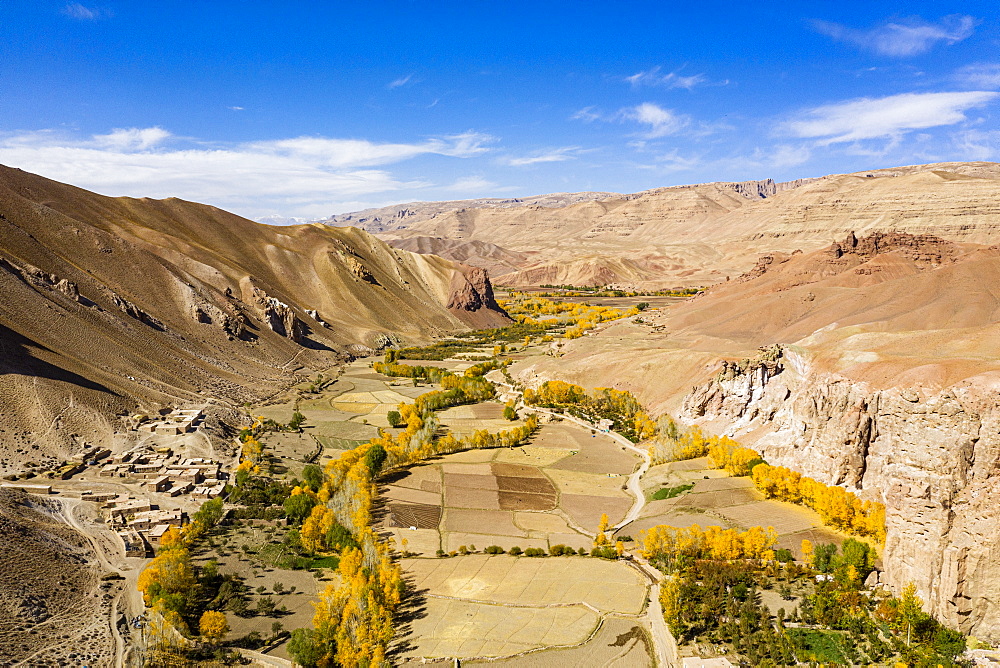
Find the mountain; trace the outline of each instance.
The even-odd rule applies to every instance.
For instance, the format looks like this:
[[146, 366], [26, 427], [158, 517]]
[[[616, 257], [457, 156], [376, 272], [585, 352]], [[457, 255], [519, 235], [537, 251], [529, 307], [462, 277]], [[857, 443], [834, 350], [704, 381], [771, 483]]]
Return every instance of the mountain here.
[[[548, 377], [633, 391], [657, 413], [665, 411], [756, 448], [770, 464], [787, 466], [828, 484], [839, 484], [886, 505], [889, 536], [882, 555], [883, 577], [897, 590], [914, 581], [928, 611], [949, 625], [979, 637], [1000, 638], [1000, 607], [994, 603], [1000, 575], [995, 566], [1000, 544], [1000, 364], [995, 348], [1000, 335], [1000, 247], [924, 234], [874, 232], [862, 236], [850, 233], [821, 250], [767, 253], [745, 274], [714, 286], [699, 296], [565, 344], [561, 356], [511, 368], [513, 373], [532, 384]], [[921, 173], [899, 175], [894, 182], [970, 183], [985, 189], [984, 178]], [[992, 233], [974, 225], [980, 213], [973, 213], [967, 228], [940, 226], [954, 237], [981, 239]], [[833, 206], [813, 213], [826, 221], [839, 214]], [[925, 208], [944, 210], [947, 197], [932, 198]], [[931, 218], [911, 218], [914, 228], [934, 224]], [[759, 353], [759, 349], [780, 345], [781, 355]], [[995, 200], [982, 202], [979, 211], [995, 205]]]
[[[571, 284], [621, 284], [646, 288], [713, 284], [746, 271], [757, 254], [772, 251], [810, 250], [820, 248], [852, 231], [861, 234], [876, 230], [938, 235], [951, 240], [984, 243], [1000, 242], [1000, 229], [996, 222], [1000, 198], [1000, 164], [976, 162], [920, 165], [777, 183], [769, 180], [737, 183], [715, 183], [672, 187], [557, 206], [481, 207], [448, 210], [426, 219], [409, 222], [405, 217], [379, 234], [396, 246], [411, 238], [438, 238], [456, 242], [483, 242], [499, 247], [495, 252], [522, 255], [524, 259], [508, 260], [518, 268], [501, 274], [505, 266], [468, 255], [470, 263], [491, 267], [495, 280], [506, 285]], [[427, 242], [426, 248], [449, 258], [452, 248]]]
[[579, 193], [556, 193], [518, 198], [492, 198], [431, 202], [411, 202], [335, 215], [316, 221], [333, 226], [351, 226], [360, 228], [372, 233], [377, 233], [404, 229], [417, 223], [432, 219], [444, 213], [484, 208], [508, 210], [529, 206], [550, 207], [562, 207], [575, 203], [621, 196], [616, 193], [602, 192], [581, 192]]
[[508, 322], [506, 314], [496, 305], [486, 271], [432, 256], [397, 250], [361, 230], [313, 224], [277, 227], [255, 223], [216, 208], [175, 199], [160, 200], [105, 197], [15, 169], [0, 167], [0, 344], [0, 473], [27, 461], [63, 457], [69, 451], [109, 440], [118, 416], [168, 405], [216, 400], [232, 405], [271, 394], [311, 370], [324, 369], [352, 354], [370, 352], [392, 341], [425, 341], [444, 334]]

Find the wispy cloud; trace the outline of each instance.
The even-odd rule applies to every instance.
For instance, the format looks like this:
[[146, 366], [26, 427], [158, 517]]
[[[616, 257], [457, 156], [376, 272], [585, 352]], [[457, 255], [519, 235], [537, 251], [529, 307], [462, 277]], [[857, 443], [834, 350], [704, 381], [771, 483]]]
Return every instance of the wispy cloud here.
[[227, 108], [233, 111], [243, 111], [245, 107], [239, 106], [230, 106]]
[[215, 204], [250, 216], [280, 210], [293, 215], [320, 215], [338, 201], [366, 198], [377, 194], [432, 187], [426, 179], [400, 179], [385, 169], [375, 169], [426, 155], [467, 158], [485, 153], [494, 138], [473, 132], [432, 138], [412, 143], [378, 143], [365, 140], [306, 137], [251, 142], [208, 148], [177, 137], [160, 127], [115, 129], [109, 133], [80, 138], [53, 131], [36, 131], [0, 135], [0, 162], [109, 195], [165, 197], [173, 196]]
[[972, 160], [996, 160], [1000, 155], [1000, 130], [980, 130], [974, 129], [961, 132], [955, 136], [955, 144], [965, 159]]
[[570, 117], [571, 120], [580, 120], [587, 123], [603, 119], [604, 117], [593, 105], [579, 110]]
[[1000, 88], [1000, 63], [975, 63], [964, 67], [958, 70], [955, 77], [961, 82], [974, 87], [990, 89]]
[[414, 74], [408, 74], [408, 75], [398, 78], [394, 80], [387, 85], [387, 88], [392, 89], [404, 86], [410, 82], [413, 78]]
[[665, 109], [654, 103], [646, 102], [636, 106], [619, 110], [619, 117], [625, 120], [631, 120], [650, 128], [642, 135], [649, 140], [675, 134], [685, 127], [690, 123], [690, 117], [679, 114], [672, 110]]
[[495, 192], [503, 189], [499, 188], [498, 184], [481, 176], [466, 176], [458, 179], [451, 184], [441, 188], [446, 191], [461, 193], [482, 193]]
[[539, 151], [526, 156], [518, 157], [510, 157], [502, 160], [503, 164], [511, 166], [524, 166], [542, 163], [559, 162], [575, 159], [575, 154], [581, 150], [580, 147], [572, 146]]
[[827, 144], [885, 137], [895, 137], [912, 130], [956, 124], [966, 120], [965, 111], [983, 106], [995, 99], [1000, 93], [983, 91], [966, 92], [910, 93], [878, 98], [861, 98], [822, 106], [807, 110], [797, 118], [785, 124], [784, 131], [796, 137], [815, 139], [821, 144]]
[[972, 16], [955, 14], [944, 17], [936, 24], [917, 17], [901, 22], [891, 22], [868, 29], [856, 29], [841, 24], [820, 20], [812, 21], [816, 30], [838, 41], [848, 42], [883, 55], [895, 57], [908, 57], [925, 53], [939, 43], [954, 44], [971, 36], [977, 23]]
[[690, 90], [706, 81], [705, 75], [699, 74], [684, 76], [675, 71], [663, 74], [659, 65], [649, 69], [624, 78], [634, 87], [647, 86], [657, 86], [669, 88], [679, 88]]
[[63, 8], [62, 13], [68, 17], [80, 20], [87, 20], [92, 21], [110, 15], [106, 10], [87, 7], [79, 3], [69, 3]]
[[589, 107], [579, 110], [571, 116], [571, 120], [580, 120], [587, 123], [596, 121], [611, 122], [634, 122], [649, 128], [639, 135], [644, 139], [656, 139], [677, 133], [691, 124], [691, 117], [662, 107], [653, 102], [645, 102], [632, 107], [624, 107], [613, 113], [607, 115], [594, 107]]

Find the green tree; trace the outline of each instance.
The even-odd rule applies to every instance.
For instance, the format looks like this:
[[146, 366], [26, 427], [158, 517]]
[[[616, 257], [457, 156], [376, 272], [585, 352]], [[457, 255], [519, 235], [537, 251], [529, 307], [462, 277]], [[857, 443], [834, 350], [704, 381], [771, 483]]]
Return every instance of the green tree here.
[[388, 422], [391, 427], [396, 428], [403, 426], [403, 421], [400, 412], [395, 410], [392, 410], [387, 413], [387, 418]]
[[314, 464], [310, 464], [305, 466], [302, 473], [304, 481], [308, 484], [311, 489], [318, 492], [323, 482], [324, 478], [322, 468], [319, 466]]
[[302, 522], [311, 512], [317, 502], [308, 494], [295, 494], [287, 498], [283, 503], [283, 507], [286, 517], [291, 521], [297, 524]]
[[300, 628], [292, 631], [288, 646], [288, 650], [295, 662], [304, 668], [315, 668], [320, 660], [323, 658], [324, 652], [317, 639], [313, 630], [306, 628]]
[[385, 449], [381, 444], [376, 444], [369, 448], [365, 455], [364, 462], [369, 471], [372, 478], [377, 476], [387, 456]]

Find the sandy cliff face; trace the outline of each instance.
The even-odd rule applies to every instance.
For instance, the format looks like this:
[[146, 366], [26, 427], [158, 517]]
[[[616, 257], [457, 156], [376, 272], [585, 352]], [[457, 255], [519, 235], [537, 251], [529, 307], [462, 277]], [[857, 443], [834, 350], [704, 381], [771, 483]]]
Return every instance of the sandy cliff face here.
[[788, 466], [825, 483], [843, 485], [864, 497], [886, 503], [888, 536], [883, 556], [886, 580], [897, 590], [913, 581], [933, 614], [951, 627], [993, 639], [1000, 638], [1000, 431], [1000, 375], [995, 374], [943, 389], [894, 388], [877, 390], [839, 375], [811, 372], [807, 358], [788, 351], [783, 358], [773, 363], [756, 362], [736, 374], [724, 370], [719, 377], [695, 389], [686, 399], [682, 417], [695, 422], [711, 421], [758, 449], [768, 462]]

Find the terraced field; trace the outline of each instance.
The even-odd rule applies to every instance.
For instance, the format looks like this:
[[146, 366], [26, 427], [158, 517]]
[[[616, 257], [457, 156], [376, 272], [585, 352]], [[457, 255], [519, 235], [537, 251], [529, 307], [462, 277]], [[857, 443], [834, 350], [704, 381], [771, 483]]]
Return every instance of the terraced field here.
[[[474, 450], [448, 455], [411, 468], [386, 480], [380, 494], [387, 506], [383, 526], [401, 544], [405, 538], [408, 551], [431, 556], [440, 549], [449, 552], [471, 544], [483, 548], [490, 545], [547, 548], [557, 543], [590, 549], [602, 513], [607, 513], [612, 524], [624, 518], [634, 499], [623, 489], [628, 476], [639, 465], [639, 458], [602, 434], [591, 435], [588, 430], [568, 422], [545, 423], [526, 446], [509, 449]], [[506, 429], [513, 423], [504, 421]]]

